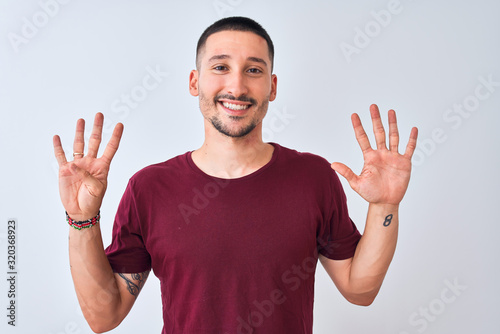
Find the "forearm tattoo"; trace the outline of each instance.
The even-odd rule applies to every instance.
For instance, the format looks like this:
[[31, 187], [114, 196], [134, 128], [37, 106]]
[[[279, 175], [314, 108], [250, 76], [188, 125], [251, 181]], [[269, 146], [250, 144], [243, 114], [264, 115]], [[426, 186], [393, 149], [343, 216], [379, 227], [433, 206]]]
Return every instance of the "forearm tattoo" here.
[[385, 221], [383, 222], [383, 226], [387, 227], [392, 223], [393, 215], [394, 214], [390, 214], [385, 217]]
[[131, 294], [137, 298], [138, 295], [144, 285], [147, 278], [149, 274], [149, 270], [141, 273], [126, 274], [130, 277], [125, 276], [125, 274], [119, 273], [119, 276], [123, 278], [127, 284], [127, 288], [130, 293]]

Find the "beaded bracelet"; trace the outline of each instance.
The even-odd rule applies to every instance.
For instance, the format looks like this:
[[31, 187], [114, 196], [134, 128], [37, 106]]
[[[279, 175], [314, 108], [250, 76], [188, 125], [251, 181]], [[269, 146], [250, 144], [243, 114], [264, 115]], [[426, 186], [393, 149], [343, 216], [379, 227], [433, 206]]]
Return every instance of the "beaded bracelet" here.
[[90, 219], [83, 221], [75, 221], [69, 217], [68, 213], [66, 211], [66, 221], [67, 221], [69, 225], [78, 230], [81, 230], [85, 228], [89, 228], [95, 225], [99, 222], [100, 218], [100, 210], [97, 215], [94, 217]]

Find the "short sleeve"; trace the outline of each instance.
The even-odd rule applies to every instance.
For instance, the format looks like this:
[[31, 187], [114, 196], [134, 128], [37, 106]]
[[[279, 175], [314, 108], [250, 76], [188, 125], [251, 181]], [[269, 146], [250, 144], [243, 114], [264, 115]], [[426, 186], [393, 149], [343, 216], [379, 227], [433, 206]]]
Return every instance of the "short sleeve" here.
[[142, 234], [140, 221], [133, 188], [133, 181], [131, 180], [128, 184], [124, 194], [120, 202], [115, 218], [112, 235], [112, 241], [105, 251], [113, 271], [119, 273], [137, 273], [147, 271], [151, 269], [151, 258], [145, 246]]
[[318, 245], [319, 253], [328, 258], [334, 260], [341, 260], [353, 257], [358, 243], [361, 236], [356, 226], [350, 218], [348, 213], [346, 197], [341, 183], [336, 173], [334, 172], [331, 179], [330, 186], [331, 195], [330, 204], [331, 202], [330, 214], [326, 218], [325, 224], [318, 238]]

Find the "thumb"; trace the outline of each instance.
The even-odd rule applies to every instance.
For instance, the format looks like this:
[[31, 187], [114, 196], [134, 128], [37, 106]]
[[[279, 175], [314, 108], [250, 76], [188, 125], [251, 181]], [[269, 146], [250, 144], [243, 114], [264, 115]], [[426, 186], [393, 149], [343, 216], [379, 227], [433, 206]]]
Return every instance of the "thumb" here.
[[344, 177], [348, 182], [353, 189], [354, 187], [358, 180], [358, 176], [348, 167], [345, 164], [337, 162], [335, 162], [331, 164], [331, 168]]

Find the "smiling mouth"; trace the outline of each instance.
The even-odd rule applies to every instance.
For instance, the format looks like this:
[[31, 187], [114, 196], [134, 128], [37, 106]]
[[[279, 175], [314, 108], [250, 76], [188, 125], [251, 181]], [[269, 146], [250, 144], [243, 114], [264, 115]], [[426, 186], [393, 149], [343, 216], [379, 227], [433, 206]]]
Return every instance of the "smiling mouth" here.
[[219, 102], [225, 107], [225, 108], [236, 111], [239, 111], [248, 109], [251, 105], [252, 104], [236, 104], [228, 102], [222, 101]]

